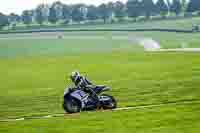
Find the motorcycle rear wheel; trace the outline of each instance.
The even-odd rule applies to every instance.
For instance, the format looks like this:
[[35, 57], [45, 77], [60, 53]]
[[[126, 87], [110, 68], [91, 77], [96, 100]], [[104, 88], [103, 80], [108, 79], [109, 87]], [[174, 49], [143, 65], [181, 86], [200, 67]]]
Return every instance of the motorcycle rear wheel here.
[[117, 108], [117, 103], [116, 99], [112, 96], [105, 94], [100, 95], [103, 96], [104, 96], [109, 98], [110, 100], [105, 103], [102, 104], [103, 109], [107, 110], [108, 109], [113, 109]]

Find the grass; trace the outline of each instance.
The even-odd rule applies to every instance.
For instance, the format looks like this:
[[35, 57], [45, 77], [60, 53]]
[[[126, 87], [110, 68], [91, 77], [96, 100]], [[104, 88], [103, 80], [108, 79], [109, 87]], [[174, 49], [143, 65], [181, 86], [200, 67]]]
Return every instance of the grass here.
[[99, 28], [120, 29], [126, 29], [145, 28], [149, 29], [150, 28], [169, 28], [182, 29], [186, 29], [191, 30], [193, 24], [200, 24], [200, 17], [190, 17], [188, 18], [177, 19], [165, 20], [145, 21], [137, 22], [127, 22], [117, 23], [97, 24], [99, 23], [93, 24], [84, 24], [66, 25], [67, 26], [59, 25], [51, 25], [47, 24], [43, 26], [42, 27], [36, 24], [31, 25], [33, 26], [28, 27], [22, 24], [16, 27], [16, 30], [23, 30], [30, 29], [28, 30], [35, 29], [39, 29], [43, 28], [45, 29], [49, 29], [53, 28], [53, 29], [57, 28], [76, 29], [94, 29]]
[[180, 48], [184, 47], [189, 48], [198, 48], [200, 47], [199, 40], [200, 34], [198, 33], [191, 33], [187, 34], [183, 33], [176, 33], [160, 32], [136, 32], [138, 33], [133, 33], [133, 35], [137, 36], [148, 37], [146, 38], [151, 38], [156, 41], [161, 45], [161, 47], [166, 49], [171, 48]]
[[[100, 54], [93, 54], [77, 56], [34, 57], [10, 59], [6, 60], [1, 60], [1, 68], [0, 72], [2, 76], [1, 81], [1, 95], [0, 93], [1, 100], [0, 117], [3, 118], [30, 115], [35, 115], [53, 113], [60, 113], [63, 111], [61, 107], [62, 97], [64, 88], [70, 83], [66, 82], [67, 74], [76, 69], [80, 70], [82, 73], [86, 74], [97, 84], [107, 84], [113, 88], [112, 94], [116, 96], [119, 101], [119, 106], [133, 106], [147, 104], [154, 104], [172, 101], [190, 100], [199, 99], [199, 77], [200, 69], [198, 64], [200, 63], [199, 58], [199, 54], [190, 53], [186, 54], [163, 53], [135, 54], [131, 52], [127, 53]], [[107, 81], [109, 80], [113, 80], [109, 83]]]
[[190, 101], [194, 101], [190, 104], [182, 103], [175, 105], [169, 105], [158, 107], [149, 108], [115, 112], [84, 112], [77, 116], [69, 116], [58, 118], [41, 119], [12, 122], [1, 122], [0, 127], [0, 132], [28, 132], [32, 133], [39, 132], [83, 132], [115, 132], [119, 133], [124, 132], [175, 132], [179, 133], [186, 132], [198, 132], [200, 128], [200, 119], [199, 115], [200, 103], [199, 77], [200, 71], [200, 53], [171, 52], [161, 53], [146, 53], [138, 46], [134, 43], [128, 40], [113, 40], [109, 38], [113, 35], [134, 36], [143, 36], [152, 38], [159, 41], [164, 48], [179, 47], [181, 42], [188, 42], [189, 46], [198, 47], [199, 39], [199, 34], [184, 34], [151, 32], [137, 33], [119, 33], [97, 32], [93, 34], [87, 33], [72, 33], [74, 34], [65, 33], [66, 37], [83, 35], [88, 36], [103, 36], [107, 39], [56, 39], [15, 39], [12, 35], [8, 35], [9, 39], [0, 39], [0, 71], [1, 75], [0, 80], [0, 119], [14, 118], [45, 115], [56, 113], [64, 113], [61, 106], [64, 89], [71, 84], [67, 79], [68, 74], [74, 70], [79, 70], [96, 84], [104, 84], [114, 88], [110, 93], [115, 96], [119, 103], [119, 107], [147, 105], [173, 102]]
[[120, 49], [127, 49], [125, 50], [132, 49], [136, 50], [144, 49], [138, 45], [137, 47], [133, 44], [132, 46], [130, 41], [126, 40], [98, 39], [79, 39], [77, 36], [77, 39], [71, 39], [67, 40], [63, 39], [36, 39], [8, 40], [0, 40], [0, 47], [1, 51], [0, 53], [0, 57], [5, 57], [26, 56], [47, 55], [64, 55], [62, 54], [72, 55], [82, 53], [92, 52], [93, 53], [105, 53], [113, 51], [116, 51]]
[[[156, 41], [160, 44], [162, 48], [179, 48], [183, 47], [192, 48], [199, 48], [200, 46], [199, 42], [200, 34], [198, 33], [193, 33], [189, 34], [181, 33], [155, 32], [91, 32], [75, 32], [71, 33], [63, 33], [63, 35], [67, 39], [53, 39], [61, 33], [46, 33], [40, 35], [36, 34], [21, 34], [23, 35], [18, 34], [2, 35], [0, 37], [0, 57], [10, 57], [23, 56], [54, 55], [74, 55], [84, 53], [107, 53], [117, 51], [143, 51], [142, 47], [138, 45], [137, 46], [138, 42], [134, 41], [133, 37], [134, 38], [140, 37], [151, 38]], [[37, 37], [41, 37], [38, 40]], [[35, 37], [35, 39], [32, 38]]]
[[188, 132], [195, 133], [199, 131], [199, 125], [200, 127], [199, 121], [200, 117], [199, 116], [200, 110], [199, 103], [194, 103], [190, 105], [177, 105], [176, 107], [172, 106], [168, 106], [152, 108], [145, 109], [139, 110], [126, 111], [114, 112], [102, 112], [104, 113], [97, 112], [81, 113], [81, 115], [70, 116], [66, 116], [63, 118], [56, 118], [42, 119], [27, 121], [22, 121], [7, 123], [1, 123], [0, 128], [0, 132], [7, 132], [11, 133], [18, 132], [28, 132], [32, 133], [41, 132], [55, 133], [60, 132], [68, 132], [85, 133], [89, 132], [104, 133], [114, 132], [119, 133], [125, 132], [130, 133], [134, 132], [141, 133], [145, 132], [152, 133], [158, 132], [163, 133], [173, 132], [178, 133]]

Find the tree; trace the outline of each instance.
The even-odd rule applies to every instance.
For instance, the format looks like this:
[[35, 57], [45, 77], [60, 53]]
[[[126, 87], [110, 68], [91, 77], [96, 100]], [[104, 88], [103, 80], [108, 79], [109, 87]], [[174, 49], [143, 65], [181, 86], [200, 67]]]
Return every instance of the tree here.
[[56, 14], [56, 16], [58, 20], [63, 19], [63, 4], [59, 1], [57, 1], [53, 3], [52, 6], [53, 7], [54, 7]]
[[17, 22], [20, 22], [20, 16], [14, 13], [10, 13], [10, 15], [8, 17], [9, 24], [13, 30], [14, 28], [15, 30]]
[[185, 10], [187, 6], [187, 0], [182, 0], [181, 2], [183, 10]]
[[108, 17], [108, 18], [111, 22], [111, 23], [115, 20], [113, 19], [114, 17], [114, 8], [115, 4], [113, 2], [109, 2], [107, 5]]
[[142, 7], [140, 2], [138, 1], [140, 0], [128, 0], [128, 2], [126, 4], [127, 9], [128, 17], [134, 18], [134, 21], [137, 21], [137, 17], [141, 14], [141, 9]]
[[173, 0], [171, 7], [171, 11], [175, 13], [177, 17], [181, 12], [182, 10], [182, 6], [180, 0]]
[[0, 30], [5, 26], [9, 25], [8, 17], [2, 13], [0, 13]]
[[168, 12], [168, 8], [165, 2], [163, 1], [165, 0], [158, 0], [156, 4], [156, 6], [158, 10], [158, 11], [163, 18], [165, 18]]
[[192, 12], [199, 11], [200, 9], [200, 0], [190, 0], [187, 8], [187, 12]]
[[33, 12], [27, 10], [23, 11], [22, 15], [22, 19], [23, 23], [27, 25], [28, 27], [32, 22], [32, 13]]
[[184, 15], [187, 9], [187, 0], [182, 0], [181, 2], [182, 6], [182, 10], [184, 13]]
[[115, 3], [114, 10], [116, 19], [117, 17], [119, 21], [120, 19], [120, 21], [123, 20], [124, 16], [125, 18], [126, 12], [126, 7], [122, 2], [118, 1]]
[[87, 7], [88, 12], [87, 13], [87, 18], [90, 20], [95, 20], [99, 18], [98, 10], [96, 6], [92, 5], [91, 5]]
[[171, 10], [171, 4], [170, 0], [166, 0], [168, 9], [168, 16], [170, 14]]
[[58, 20], [56, 13], [56, 11], [54, 7], [52, 6], [49, 10], [49, 14], [48, 21], [51, 23], [55, 24]]
[[98, 6], [98, 11], [101, 19], [102, 18], [104, 21], [105, 24], [108, 18], [109, 20], [109, 10], [106, 4], [102, 4]]
[[65, 4], [63, 4], [59, 1], [57, 1], [53, 3], [49, 9], [49, 13], [48, 20], [49, 22], [54, 24], [58, 22], [60, 20], [64, 18], [63, 14], [64, 16], [65, 14], [65, 17], [67, 17], [66, 14], [63, 13], [66, 13], [66, 9], [65, 11], [63, 11], [64, 5]]
[[63, 20], [64, 18], [65, 22], [69, 22], [69, 21], [71, 18], [71, 7], [67, 5], [63, 5], [62, 12]]
[[45, 13], [44, 9], [45, 9], [44, 5], [40, 5], [36, 8], [35, 12], [36, 14], [35, 18], [38, 24], [39, 23], [41, 26], [45, 20], [45, 18], [44, 11]]
[[9, 23], [15, 23], [20, 21], [20, 16], [14, 13], [10, 13], [9, 17], [8, 15]]
[[87, 9], [85, 5], [83, 4], [77, 4], [73, 6], [72, 11], [72, 20], [78, 22], [80, 22], [86, 19], [87, 15]]
[[151, 16], [155, 11], [155, 5], [152, 0], [142, 0], [142, 7], [143, 5], [142, 9], [147, 19], [149, 19]]

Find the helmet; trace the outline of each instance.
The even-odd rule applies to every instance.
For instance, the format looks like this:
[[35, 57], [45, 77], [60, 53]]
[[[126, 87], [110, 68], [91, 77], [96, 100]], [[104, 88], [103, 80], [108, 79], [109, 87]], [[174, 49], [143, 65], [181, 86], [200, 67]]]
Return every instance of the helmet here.
[[77, 82], [75, 81], [80, 77], [80, 73], [77, 71], [73, 71], [70, 76], [70, 77], [73, 82]]

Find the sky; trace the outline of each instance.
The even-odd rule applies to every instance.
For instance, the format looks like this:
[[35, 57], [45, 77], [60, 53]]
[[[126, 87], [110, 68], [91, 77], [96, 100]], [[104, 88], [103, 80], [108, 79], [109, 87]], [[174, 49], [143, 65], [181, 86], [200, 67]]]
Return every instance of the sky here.
[[[19, 14], [21, 14], [23, 10], [30, 9], [34, 9], [37, 5], [42, 3], [49, 4], [54, 3], [52, 2], [59, 1], [57, 0], [2, 0], [0, 6], [0, 12], [1, 12], [8, 15], [9, 14], [12, 12]], [[119, 1], [126, 2], [127, 0], [58, 0], [60, 1], [63, 3], [69, 4], [82, 3], [98, 5], [102, 3], [106, 3], [110, 1], [117, 2], [115, 1]]]

